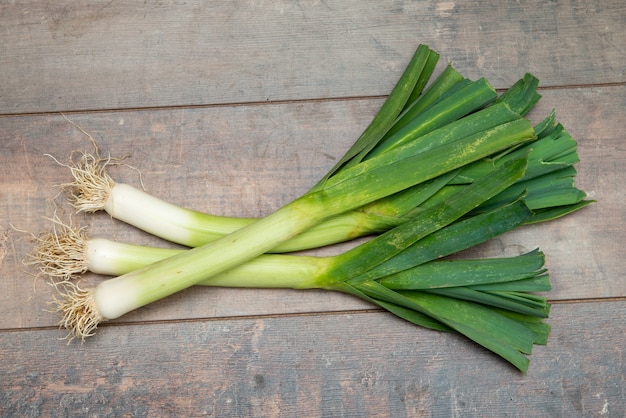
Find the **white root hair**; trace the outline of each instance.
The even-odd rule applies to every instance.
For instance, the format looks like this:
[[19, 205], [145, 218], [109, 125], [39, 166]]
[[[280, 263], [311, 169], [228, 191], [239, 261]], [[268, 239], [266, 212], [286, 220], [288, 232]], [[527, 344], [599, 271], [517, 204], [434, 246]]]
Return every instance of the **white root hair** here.
[[58, 296], [54, 297], [51, 303], [54, 307], [53, 312], [61, 313], [62, 317], [58, 324], [60, 328], [65, 328], [68, 332], [67, 338], [69, 343], [75, 338], [79, 338], [83, 343], [86, 338], [94, 335], [99, 324], [106, 320], [99, 312], [95, 300], [95, 288], [82, 289], [76, 284], [69, 282], [63, 282], [61, 283], [50, 283], [58, 290]]
[[112, 189], [115, 185], [115, 182], [107, 172], [106, 167], [112, 162], [111, 157], [105, 158], [100, 157], [96, 148], [95, 155], [84, 152], [74, 151], [70, 155], [68, 164], [61, 163], [51, 156], [57, 163], [69, 169], [75, 181], [69, 183], [65, 183], [60, 185], [67, 197], [71, 205], [75, 208], [77, 212], [95, 212], [103, 209]]
[[[112, 190], [116, 183], [107, 172], [107, 166], [120, 164], [126, 157], [118, 158], [112, 158], [110, 155], [106, 158], [101, 157], [97, 144], [93, 137], [82, 128], [62, 114], [65, 119], [88, 137], [94, 148], [93, 154], [82, 151], [72, 151], [66, 164], [60, 162], [50, 154], [44, 154], [51, 158], [60, 165], [69, 169], [74, 178], [73, 182], [59, 185], [65, 193], [70, 203], [77, 212], [95, 212], [103, 209]], [[140, 171], [136, 168], [127, 164], [123, 165], [138, 172], [141, 186], [145, 189]]]
[[59, 185], [66, 194], [71, 205], [79, 212], [93, 212], [102, 210], [115, 183], [106, 171], [106, 167], [112, 162], [112, 157], [102, 158], [95, 140], [88, 132], [62, 114], [65, 120], [81, 131], [84, 135], [88, 137], [94, 148], [94, 154], [78, 151], [73, 151], [70, 155], [68, 163], [64, 164], [60, 162], [50, 154], [46, 154], [60, 165], [69, 168], [74, 178], [74, 182]]
[[52, 226], [50, 230], [34, 237], [35, 241], [35, 245], [27, 263], [36, 266], [40, 274], [48, 276], [54, 279], [68, 280], [79, 274], [85, 273], [88, 269], [87, 248], [88, 237], [86, 231], [86, 227], [73, 227], [71, 220], [67, 224], [61, 221], [56, 214], [51, 218], [45, 218], [52, 222]]

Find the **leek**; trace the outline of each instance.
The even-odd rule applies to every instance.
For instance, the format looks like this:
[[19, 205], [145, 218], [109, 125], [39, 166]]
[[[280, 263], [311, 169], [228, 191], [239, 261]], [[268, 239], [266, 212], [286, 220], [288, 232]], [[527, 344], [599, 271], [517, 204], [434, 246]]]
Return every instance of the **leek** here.
[[[78, 164], [68, 164], [77, 181], [67, 186], [69, 196], [78, 211], [107, 210], [112, 216], [176, 243], [197, 247], [187, 250], [153, 249], [92, 239], [83, 248], [66, 250], [78, 259], [78, 272], [88, 269], [106, 274], [122, 274], [88, 290], [69, 283], [57, 303], [63, 315], [61, 324], [70, 331], [71, 338], [93, 336], [98, 325], [193, 285], [262, 287], [319, 288], [349, 293], [373, 303], [413, 323], [435, 329], [457, 331], [498, 354], [525, 372], [532, 345], [546, 343], [548, 328], [542, 321], [549, 309], [546, 299], [530, 294], [550, 288], [541, 252], [508, 259], [451, 261], [437, 260], [525, 223], [543, 222], [585, 207], [584, 193], [574, 187], [576, 144], [551, 115], [534, 128], [523, 116], [537, 103], [536, 79], [528, 74], [499, 98], [486, 80], [468, 81], [449, 66], [431, 86], [424, 89], [439, 56], [422, 45], [370, 125], [340, 161], [309, 191], [265, 218], [254, 220], [227, 219], [235, 224], [199, 237], [193, 234], [205, 228], [204, 214], [176, 207], [126, 185], [116, 184], [104, 170], [110, 161], [84, 154]], [[376, 232], [380, 235], [344, 253], [330, 257], [311, 257], [262, 254], [318, 246]], [[93, 252], [114, 259], [122, 254], [112, 272], [90, 258]], [[360, 218], [351, 224], [345, 220], [357, 213], [374, 222], [355, 232], [354, 226], [364, 224]], [[328, 234], [349, 223], [349, 233]], [[62, 268], [59, 275], [72, 276], [76, 272]], [[86, 241], [80, 228], [76, 235]]]
[[[494, 176], [485, 177], [407, 222], [355, 248], [337, 256], [323, 258], [276, 255], [267, 255], [199, 283], [216, 286], [319, 288], [341, 291], [363, 297], [417, 324], [437, 329], [456, 329], [500, 355], [502, 341], [480, 340], [463, 331], [463, 326], [437, 320], [433, 322], [419, 313], [424, 309], [415, 307], [420, 304], [403, 295], [404, 291], [414, 290], [413, 281], [420, 282], [420, 267], [428, 276], [433, 263], [444, 263], [437, 269], [451, 272], [450, 267], [455, 268], [455, 262], [432, 261], [437, 257], [458, 251], [481, 240], [485, 240], [520, 224], [532, 214], [521, 201], [459, 221], [455, 221], [483, 201], [503, 190], [523, 175], [526, 162], [524, 158], [507, 164], [496, 171]], [[164, 291], [153, 286], [151, 280], [155, 278], [153, 268], [157, 263], [150, 266], [137, 282], [137, 276], [129, 283], [125, 277], [104, 281], [94, 290], [81, 290], [74, 287], [67, 300], [60, 302], [65, 310], [64, 326], [78, 332], [92, 331], [98, 324], [83, 316], [74, 316], [76, 311], [83, 315], [85, 309], [92, 310], [95, 304], [100, 313], [99, 320], [104, 320], [109, 304], [115, 309], [120, 301], [138, 286], [158, 292]], [[454, 289], [465, 286], [515, 281], [519, 282], [542, 275], [543, 256], [537, 252], [523, 257], [533, 257], [530, 263], [518, 260], [462, 261], [456, 270], [467, 268], [468, 264], [478, 264], [483, 272], [491, 271], [495, 274], [474, 275], [471, 279], [458, 274], [455, 282], [443, 285]], [[403, 263], [395, 263], [395, 257], [428, 237], [437, 244], [430, 246], [436, 256], [430, 259], [422, 258], [418, 264], [409, 268]], [[276, 260], [293, 259], [293, 269], [282, 270], [286, 274], [277, 274], [274, 268], [264, 277], [267, 267]], [[383, 264], [388, 266], [382, 278], [364, 279], [364, 275]], [[525, 350], [518, 355], [507, 359], [522, 370], [526, 369]], [[402, 273], [415, 279], [400, 284], [394, 275]], [[383, 286], [389, 294], [371, 291], [372, 285]], [[444, 239], [448, 232], [460, 238], [454, 243]], [[161, 287], [175, 285], [176, 278], [161, 282]], [[532, 312], [520, 312], [518, 308], [508, 310], [527, 316], [537, 316]], [[531, 346], [538, 337], [528, 330], [528, 338]], [[393, 282], [394, 286], [384, 287], [386, 277]], [[494, 225], [492, 217], [505, 221]], [[400, 312], [413, 308], [411, 316]], [[143, 306], [145, 299], [137, 301], [137, 307]], [[289, 264], [279, 260], [278, 265], [284, 267]], [[421, 289], [432, 287], [427, 284], [420, 284]], [[492, 228], [484, 228], [487, 221]], [[440, 290], [442, 284], [434, 286]]]

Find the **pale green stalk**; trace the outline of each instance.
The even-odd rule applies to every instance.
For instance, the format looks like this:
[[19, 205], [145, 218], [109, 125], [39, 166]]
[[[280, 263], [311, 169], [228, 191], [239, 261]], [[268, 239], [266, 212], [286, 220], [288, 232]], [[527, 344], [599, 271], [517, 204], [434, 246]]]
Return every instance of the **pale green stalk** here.
[[[236, 218], [216, 216], [187, 209], [168, 203], [130, 185], [117, 182], [111, 189], [103, 208], [113, 217], [154, 235], [185, 246], [196, 247], [206, 244], [253, 223], [256, 219], [248, 218]], [[404, 221], [400, 218], [396, 218], [369, 212], [355, 210], [330, 218], [270, 250], [270, 252], [290, 252], [319, 247], [345, 241], [361, 236], [386, 230]]]

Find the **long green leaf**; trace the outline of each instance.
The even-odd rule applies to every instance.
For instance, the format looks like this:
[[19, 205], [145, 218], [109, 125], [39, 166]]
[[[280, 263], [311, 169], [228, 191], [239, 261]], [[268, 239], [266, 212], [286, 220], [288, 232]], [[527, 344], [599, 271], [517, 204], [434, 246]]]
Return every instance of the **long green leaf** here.
[[523, 372], [527, 371], [529, 360], [524, 354], [530, 354], [534, 342], [537, 338], [536, 334], [522, 324], [479, 304], [417, 291], [408, 291], [396, 292], [383, 286], [376, 282], [370, 281], [358, 284], [358, 289], [370, 297], [405, 307], [433, 318], [501, 356]]
[[379, 142], [366, 157], [370, 158], [382, 154], [411, 140], [433, 131], [465, 116], [485, 106], [494, 100], [497, 96], [496, 92], [484, 78], [471, 83], [458, 91], [433, 105], [414, 117], [393, 135]]
[[332, 201], [346, 211], [429, 180], [512, 145], [525, 142], [534, 138], [534, 132], [529, 122], [524, 119], [519, 119], [479, 133], [418, 154], [412, 154], [410, 144], [403, 148], [401, 155], [396, 155], [397, 149], [392, 150], [376, 158], [370, 159], [329, 179], [322, 192], [321, 198]]
[[437, 231], [418, 241], [386, 262], [381, 264], [358, 277], [352, 278], [351, 282], [374, 280], [384, 277], [451, 254], [469, 248], [510, 230], [520, 225], [532, 216], [532, 212], [520, 201], [511, 204], [490, 212], [484, 213], [459, 221]]
[[596, 201], [594, 200], [584, 200], [575, 204], [563, 206], [547, 208], [548, 209], [535, 210], [533, 216], [524, 223], [526, 224], [532, 224], [549, 221], [553, 220], [572, 213], [581, 209]]
[[498, 98], [497, 102], [502, 102], [506, 103], [515, 111], [522, 115], [524, 115], [528, 113], [540, 99], [542, 97], [536, 91], [539, 81], [536, 77], [529, 73], [526, 73], [524, 77], [517, 82]]
[[416, 290], [464, 286], [487, 285], [495, 283], [512, 282], [536, 277], [546, 271], [541, 269], [545, 260], [544, 254], [536, 250], [527, 254], [515, 257], [487, 259], [459, 260], [432, 261], [398, 273], [384, 277], [378, 282], [391, 289], [398, 290]]
[[521, 295], [507, 292], [488, 292], [478, 291], [465, 287], [454, 287], [452, 288], [430, 289], [426, 291], [430, 293], [462, 300], [470, 301], [486, 305], [502, 308], [513, 312], [545, 318], [549, 315], [549, 306], [545, 300], [534, 300], [526, 298]]
[[487, 291], [537, 292], [546, 292], [551, 290], [550, 278], [547, 272], [534, 277], [512, 281], [493, 283], [489, 284], [471, 285], [467, 287], [474, 290]]
[[[392, 91], [385, 101], [372, 121], [353, 145], [329, 172], [317, 185], [314, 190], [324, 185], [325, 180], [347, 164], [353, 158], [363, 151], [373, 148], [377, 143], [393, 125], [415, 89], [416, 85], [425, 84], [432, 74], [433, 62], [439, 55], [424, 45], [420, 45], [417, 49], [410, 62]], [[425, 66], [428, 70], [423, 73]]]
[[523, 372], [527, 371], [529, 360], [524, 354], [530, 354], [537, 335], [523, 324], [505, 316], [489, 308], [474, 303], [416, 291], [401, 292], [404, 296], [430, 315], [474, 341], [501, 356]]
[[465, 188], [455, 195], [451, 196], [448, 200], [423, 212], [411, 220], [399, 226], [356, 248], [336, 257], [334, 266], [329, 271], [329, 276], [345, 278], [357, 276], [390, 259], [424, 237], [450, 224], [492, 196], [514, 183], [523, 176], [526, 165], [526, 159], [519, 159], [499, 168], [495, 175], [480, 180]]
[[394, 303], [376, 298], [366, 294], [357, 288], [346, 283], [341, 283], [335, 290], [341, 291], [353, 295], [385, 309], [399, 317], [404, 319], [416, 325], [435, 330], [442, 331], [452, 331], [452, 329], [431, 317], [427, 315]]

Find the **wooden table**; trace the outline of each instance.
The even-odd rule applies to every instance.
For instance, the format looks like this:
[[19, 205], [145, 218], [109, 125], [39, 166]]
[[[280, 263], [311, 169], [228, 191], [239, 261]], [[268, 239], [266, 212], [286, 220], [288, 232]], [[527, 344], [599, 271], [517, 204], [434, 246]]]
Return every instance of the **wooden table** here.
[[[626, 104], [626, 8], [621, 0], [595, 2], [422, 2], [326, 1], [184, 2], [71, 2], [29, 1], [0, 4], [0, 405], [1, 416], [438, 416], [550, 416], [623, 417], [625, 413], [626, 230], [624, 115]], [[33, 246], [29, 233], [45, 231], [54, 212], [67, 221], [72, 211], [54, 186], [71, 180], [69, 172], [46, 153], [64, 163], [73, 149], [91, 151], [91, 143], [67, 118], [93, 136], [103, 155], [127, 158], [110, 172], [117, 180], [139, 186], [161, 198], [194, 209], [219, 214], [254, 217], [269, 213], [309, 188], [352, 143], [380, 106], [419, 43], [428, 44], [462, 73], [472, 78], [485, 77], [498, 89], [504, 89], [528, 71], [540, 77], [542, 100], [529, 116], [536, 122], [556, 107], [558, 118], [579, 142], [578, 184], [598, 203], [562, 220], [512, 232], [469, 251], [480, 256], [516, 255], [539, 246], [546, 254], [553, 283], [550, 344], [535, 349], [527, 376], [462, 337], [417, 328], [352, 297], [321, 291], [257, 290], [193, 288], [107, 324], [85, 343], [67, 343], [48, 304], [54, 292], [22, 262]], [[72, 215], [74, 224], [87, 226], [90, 235], [137, 243], [168, 245], [100, 213]], [[103, 279], [86, 273], [82, 283], [86, 286]], [[338, 252], [341, 247], [317, 251], [317, 255]]]

